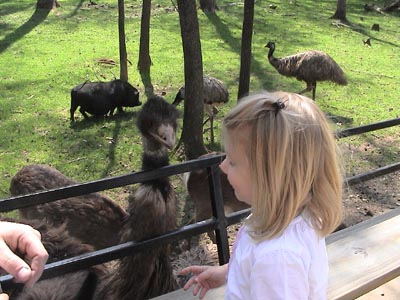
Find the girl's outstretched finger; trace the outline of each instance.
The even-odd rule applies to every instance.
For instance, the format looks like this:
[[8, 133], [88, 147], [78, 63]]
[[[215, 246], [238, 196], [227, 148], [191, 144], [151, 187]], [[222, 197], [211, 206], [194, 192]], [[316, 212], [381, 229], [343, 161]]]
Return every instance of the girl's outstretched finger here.
[[0, 293], [0, 300], [9, 300], [9, 298], [7, 294], [2, 293], [1, 295]]
[[[196, 296], [199, 292], [200, 290], [200, 294], [201, 296], [201, 292], [204, 288], [200, 282], [197, 282], [193, 290], [193, 295]], [[201, 299], [202, 299], [202, 297], [198, 297]]]
[[194, 283], [195, 285], [195, 276], [194, 276], [190, 278], [186, 283], [183, 288], [185, 291], [189, 289]]

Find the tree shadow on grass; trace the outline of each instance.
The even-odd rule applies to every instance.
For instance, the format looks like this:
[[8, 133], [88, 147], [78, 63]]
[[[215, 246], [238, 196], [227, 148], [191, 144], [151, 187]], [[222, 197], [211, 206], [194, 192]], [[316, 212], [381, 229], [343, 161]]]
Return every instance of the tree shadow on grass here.
[[28, 21], [18, 28], [13, 32], [5, 36], [5, 37], [0, 43], [0, 53], [4, 52], [4, 51], [14, 43], [21, 39], [22, 38], [36, 27], [42, 23], [47, 17], [51, 9], [40, 9], [36, 8], [34, 13]]
[[73, 10], [69, 16], [70, 17], [72, 17], [76, 15], [78, 11], [82, 6], [85, 1], [86, 0], [81, 0], [77, 5], [74, 10]]
[[137, 112], [135, 111], [131, 112], [124, 111], [126, 112], [116, 114], [116, 115], [109, 117], [105, 117], [103, 116], [99, 117], [91, 116], [87, 119], [83, 119], [77, 122], [71, 123], [71, 128], [75, 131], [81, 131], [89, 128], [94, 126], [98, 126], [102, 124], [107, 125], [105, 124], [114, 123], [114, 128], [112, 132], [112, 137], [108, 138], [109, 142], [108, 155], [107, 153], [108, 162], [101, 174], [100, 178], [108, 177], [116, 162], [115, 156], [117, 146], [118, 146], [121, 129], [124, 122], [131, 122], [135, 123]]
[[150, 71], [148, 72], [140, 72], [140, 75], [145, 88], [145, 94], [148, 98], [149, 97], [154, 94], [154, 88], [151, 79]]
[[[229, 45], [232, 50], [240, 55], [241, 49], [241, 38], [236, 38], [232, 35], [231, 31], [228, 26], [221, 21], [217, 14], [207, 14], [207, 16], [210, 21], [214, 26], [220, 37], [228, 45]], [[253, 55], [251, 62], [252, 66], [251, 67], [251, 75], [254, 75], [263, 82], [269, 87], [271, 80], [267, 75], [265, 67], [265, 63], [258, 61]], [[252, 45], [256, 47], [258, 45]]]
[[113, 122], [127, 122], [136, 119], [137, 113], [136, 111], [125, 111], [122, 113], [117, 113], [112, 116], [90, 116], [86, 119], [85, 119], [81, 116], [82, 118], [70, 123], [70, 128], [73, 130], [78, 132], [101, 124], [107, 124]]
[[326, 115], [327, 119], [329, 119], [332, 123], [344, 125], [342, 126], [346, 127], [350, 127], [350, 125], [352, 125], [354, 121], [353, 118], [344, 117], [344, 116], [334, 114], [330, 113], [329, 113], [327, 114]]
[[[44, 21], [50, 13], [51, 9], [36, 8], [33, 14], [28, 21], [18, 28], [13, 32], [5, 36], [5, 37], [0, 43], [0, 53], [4, 52], [4, 51], [14, 43], [21, 39]], [[77, 5], [73, 12], [68, 16], [71, 17], [76, 15], [78, 10], [82, 7], [84, 0], [81, 0]]]
[[372, 35], [374, 34], [370, 33], [368, 29], [366, 29], [364, 25], [353, 23], [348, 20], [345, 22], [339, 20], [335, 20], [332, 24], [334, 26], [340, 27], [341, 26], [348, 28], [351, 30], [360, 34], [367, 39], [368, 38], [372, 39], [371, 40], [371, 41], [375, 41], [395, 47], [400, 47], [400, 45], [395, 43], [389, 42], [385, 40], [378, 38], [377, 35]]

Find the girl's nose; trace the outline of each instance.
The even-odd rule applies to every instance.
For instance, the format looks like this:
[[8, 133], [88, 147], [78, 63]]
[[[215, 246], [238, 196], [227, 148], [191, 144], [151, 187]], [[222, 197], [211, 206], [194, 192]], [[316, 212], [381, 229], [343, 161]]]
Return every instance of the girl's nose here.
[[219, 166], [223, 173], [227, 174], [227, 158], [225, 158]]

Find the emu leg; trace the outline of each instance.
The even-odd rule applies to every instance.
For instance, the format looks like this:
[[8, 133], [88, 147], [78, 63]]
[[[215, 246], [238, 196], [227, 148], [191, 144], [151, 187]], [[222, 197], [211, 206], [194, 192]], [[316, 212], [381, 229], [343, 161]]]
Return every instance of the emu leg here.
[[303, 90], [298, 93], [299, 94], [303, 94], [305, 92], [312, 91], [313, 93], [313, 100], [315, 100], [315, 94], [316, 82], [312, 83], [307, 83], [307, 87]]
[[316, 88], [316, 83], [315, 81], [312, 91], [312, 100], [316, 101], [315, 100]]
[[210, 137], [211, 143], [214, 143], [214, 138], [213, 123], [213, 116], [214, 115], [210, 116]]

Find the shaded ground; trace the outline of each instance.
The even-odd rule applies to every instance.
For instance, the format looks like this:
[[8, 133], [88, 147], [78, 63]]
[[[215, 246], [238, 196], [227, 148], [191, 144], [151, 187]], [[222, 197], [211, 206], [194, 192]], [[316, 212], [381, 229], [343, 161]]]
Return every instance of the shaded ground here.
[[344, 222], [346, 226], [351, 226], [374, 216], [382, 214], [399, 206], [400, 206], [400, 171], [353, 186], [348, 187], [344, 198]]

